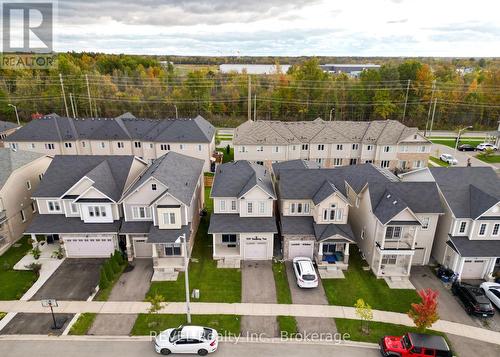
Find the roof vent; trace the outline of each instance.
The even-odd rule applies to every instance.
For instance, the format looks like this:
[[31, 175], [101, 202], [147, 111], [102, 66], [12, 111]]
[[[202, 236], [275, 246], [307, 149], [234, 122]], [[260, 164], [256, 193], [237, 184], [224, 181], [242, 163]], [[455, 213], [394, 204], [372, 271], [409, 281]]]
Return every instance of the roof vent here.
[[399, 202], [396, 200], [395, 199], [392, 203], [394, 204], [392, 205], [395, 205]]
[[389, 194], [385, 197], [388, 199], [391, 198], [391, 194]]

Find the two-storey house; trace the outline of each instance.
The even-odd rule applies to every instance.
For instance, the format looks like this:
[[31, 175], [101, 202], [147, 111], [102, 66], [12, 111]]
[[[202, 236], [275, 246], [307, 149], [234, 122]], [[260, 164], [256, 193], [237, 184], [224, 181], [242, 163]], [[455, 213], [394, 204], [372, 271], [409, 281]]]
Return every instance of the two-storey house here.
[[267, 260], [273, 257], [274, 236], [277, 232], [276, 220], [274, 216], [274, 204], [276, 200], [276, 196], [269, 169], [260, 165], [246, 161], [236, 161], [218, 165], [211, 192], [211, 198], [213, 198], [214, 211], [210, 219], [209, 233], [213, 235], [213, 258], [218, 261], [218, 267], [239, 267], [241, 260]]
[[[136, 258], [152, 258], [154, 271], [152, 280], [168, 280], [175, 279], [178, 271], [184, 270], [184, 255], [189, 255], [193, 246], [201, 212], [204, 206], [204, 190], [203, 161], [198, 159], [173, 152], [169, 152], [152, 163], [149, 167], [126, 192], [121, 200], [124, 216], [123, 223], [120, 229], [120, 234], [125, 237], [127, 253], [129, 260]], [[185, 237], [187, 244], [183, 244]]]
[[0, 148], [0, 254], [6, 250], [22, 236], [26, 228], [37, 211], [36, 203], [32, 201], [31, 195], [36, 189], [52, 159], [51, 157], [41, 154], [29, 152], [15, 151], [5, 148]]
[[68, 118], [51, 115], [30, 122], [6, 138], [6, 142], [11, 148], [42, 153], [52, 155], [134, 155], [149, 163], [171, 151], [203, 160], [205, 171], [210, 171], [212, 158], [215, 148], [215, 129], [210, 123], [200, 116], [193, 119], [139, 119], [129, 115], [125, 115], [115, 118]]
[[4, 141], [6, 137], [16, 131], [19, 127], [17, 124], [11, 122], [1, 121], [0, 122], [0, 148], [4, 147]]
[[500, 183], [497, 173], [490, 167], [455, 167], [445, 168], [435, 167], [408, 173], [402, 176], [404, 180], [413, 181], [426, 181], [435, 182], [439, 189], [439, 194], [445, 213], [440, 219], [432, 253], [435, 260], [439, 263], [453, 270], [462, 279], [487, 279], [495, 272], [500, 272]]
[[323, 167], [333, 167], [368, 163], [372, 163], [383, 168], [403, 170], [426, 167], [432, 144], [419, 133], [417, 128], [409, 128], [397, 121], [392, 120], [376, 121], [324, 121], [319, 118], [313, 121], [291, 122], [269, 121], [248, 121], [236, 128], [233, 140], [235, 155], [235, 160], [247, 160], [261, 164], [268, 164], [289, 160], [303, 159], [314, 161]]

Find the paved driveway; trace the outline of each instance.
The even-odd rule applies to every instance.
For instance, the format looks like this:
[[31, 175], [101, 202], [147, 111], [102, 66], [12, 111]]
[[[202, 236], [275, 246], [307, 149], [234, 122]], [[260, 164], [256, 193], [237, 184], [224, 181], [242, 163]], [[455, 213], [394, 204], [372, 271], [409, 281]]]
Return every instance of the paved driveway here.
[[[277, 299], [274, 277], [272, 269], [272, 261], [242, 261], [242, 303], [276, 303]], [[244, 337], [248, 334], [266, 334], [262, 337], [273, 337], [278, 336], [279, 330], [276, 317], [272, 316], [242, 316], [241, 323], [241, 331]]]
[[70, 314], [55, 314], [56, 319], [59, 329], [52, 329], [53, 323], [52, 314], [21, 313], [17, 313], [14, 318], [1, 330], [0, 334], [8, 335], [17, 334], [42, 334], [46, 335], [50, 334], [55, 335], [61, 335], [67, 325], [74, 315]]
[[484, 166], [488, 166], [496, 168], [500, 168], [500, 164], [489, 164], [473, 157], [479, 153], [477, 152], [465, 152], [457, 151], [445, 145], [437, 144], [432, 144], [431, 155], [438, 158], [440, 155], [444, 153], [450, 154], [459, 161], [457, 166], [467, 166], [467, 161], [470, 157], [471, 162], [471, 166], [477, 167]]
[[[292, 262], [286, 262], [287, 275], [292, 297], [292, 303], [298, 304], [329, 305], [320, 278], [319, 286], [314, 289], [302, 289], [297, 286], [296, 279], [293, 271]], [[314, 332], [321, 333], [335, 333], [337, 330], [333, 319], [327, 318], [303, 317], [296, 317], [298, 330], [302, 333], [310, 333]]]
[[[153, 268], [151, 259], [136, 259], [131, 265], [132, 269], [127, 268], [113, 288], [109, 297], [108, 301], [143, 301], [150, 287]], [[109, 315], [98, 315], [88, 332], [89, 335], [128, 335], [134, 325], [137, 315], [116, 315], [113, 314]]]

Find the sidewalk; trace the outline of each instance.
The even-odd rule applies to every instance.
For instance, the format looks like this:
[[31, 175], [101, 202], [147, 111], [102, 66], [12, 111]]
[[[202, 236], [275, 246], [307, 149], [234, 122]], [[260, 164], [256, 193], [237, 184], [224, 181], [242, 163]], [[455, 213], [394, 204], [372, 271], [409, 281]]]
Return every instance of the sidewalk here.
[[[294, 316], [358, 319], [353, 307], [318, 305], [237, 303], [233, 304], [221, 303], [195, 303], [190, 304], [192, 314], [256, 316]], [[90, 301], [58, 301], [59, 306], [53, 310], [57, 313], [82, 313], [87, 312], [105, 314], [134, 314], [147, 313], [150, 305], [148, 302], [108, 302]], [[447, 321], [441, 320], [432, 326], [433, 330], [500, 345], [500, 333], [489, 330]], [[50, 309], [42, 307], [40, 301], [0, 301], [0, 311], [7, 312], [50, 313]], [[373, 310], [374, 321], [413, 326], [413, 323], [406, 314], [376, 310]], [[160, 313], [169, 314], [184, 314], [186, 310], [185, 303], [176, 302], [166, 304]]]

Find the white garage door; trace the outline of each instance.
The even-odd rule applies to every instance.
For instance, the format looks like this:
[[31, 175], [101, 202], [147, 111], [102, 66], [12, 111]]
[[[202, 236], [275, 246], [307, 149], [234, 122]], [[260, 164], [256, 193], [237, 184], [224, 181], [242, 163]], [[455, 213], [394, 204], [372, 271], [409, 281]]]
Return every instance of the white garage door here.
[[150, 243], [146, 243], [146, 239], [144, 238], [140, 238], [142, 239], [135, 239], [133, 240], [134, 244], [134, 253], [135, 257], [141, 258], [144, 257], [152, 257], [152, 244]]
[[244, 247], [244, 259], [247, 260], [263, 260], [267, 259], [267, 241], [246, 241]]
[[412, 265], [423, 265], [424, 263], [424, 261], [426, 250], [425, 248], [416, 248], [415, 251], [412, 262]]
[[308, 257], [312, 259], [313, 257], [313, 251], [314, 243], [310, 241], [290, 241], [289, 246], [288, 259], [292, 259], [296, 257]]
[[482, 274], [484, 270], [484, 266], [486, 262], [486, 260], [480, 259], [471, 259], [469, 260], [465, 260], [464, 265], [462, 270], [461, 279], [480, 279], [482, 278]]
[[103, 237], [98, 236], [94, 237], [64, 237], [63, 239], [67, 257], [71, 258], [86, 257], [109, 257], [113, 253], [115, 249], [114, 243], [112, 237]]

